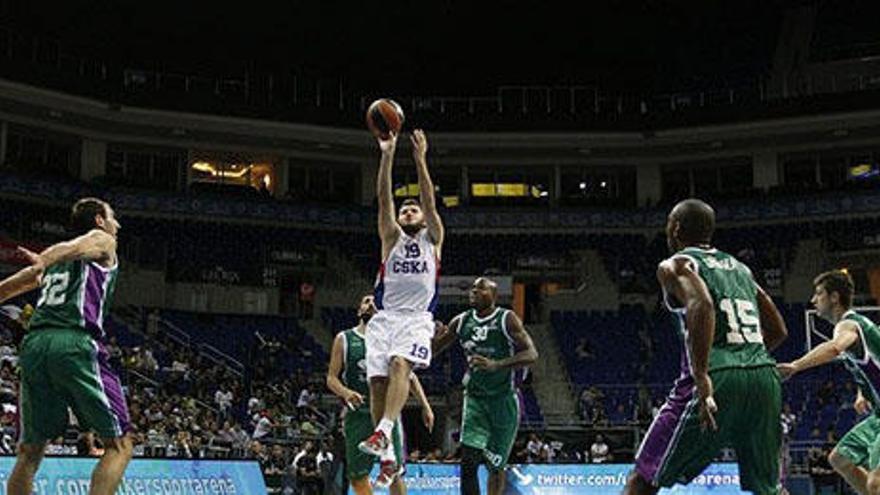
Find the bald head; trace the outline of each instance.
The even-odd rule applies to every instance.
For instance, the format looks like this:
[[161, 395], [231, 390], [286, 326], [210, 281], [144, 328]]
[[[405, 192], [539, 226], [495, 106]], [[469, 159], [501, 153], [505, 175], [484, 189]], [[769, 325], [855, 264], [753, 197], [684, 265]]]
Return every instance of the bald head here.
[[488, 310], [494, 308], [497, 298], [497, 284], [491, 279], [484, 277], [478, 277], [473, 283], [469, 295], [469, 301], [472, 307], [480, 311]]
[[491, 279], [486, 277], [480, 277], [475, 280], [474, 284], [482, 287], [490, 291], [494, 294], [497, 294], [497, 283]]
[[[699, 244], [710, 244], [715, 226], [715, 213], [711, 206], [698, 199], [688, 199], [678, 203], [672, 210], [669, 215], [667, 227], [667, 236], [670, 246], [676, 250], [688, 245]], [[678, 245], [674, 246], [673, 241]]]

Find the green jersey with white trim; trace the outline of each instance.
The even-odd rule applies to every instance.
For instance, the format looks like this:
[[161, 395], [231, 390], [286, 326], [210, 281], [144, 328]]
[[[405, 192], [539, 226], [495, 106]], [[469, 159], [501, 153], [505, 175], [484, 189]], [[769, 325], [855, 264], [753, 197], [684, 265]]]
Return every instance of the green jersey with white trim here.
[[89, 332], [95, 339], [104, 338], [104, 322], [114, 290], [118, 272], [118, 264], [111, 268], [106, 268], [93, 261], [87, 260], [75, 260], [56, 264], [47, 268], [42, 278], [42, 289], [29, 327], [30, 331], [48, 328], [81, 328]]
[[[458, 329], [458, 339], [467, 357], [478, 355], [495, 360], [505, 359], [511, 357], [516, 353], [515, 344], [508, 332], [506, 324], [506, 319], [510, 310], [502, 308], [496, 308], [495, 312], [484, 318], [478, 317], [476, 310], [472, 309], [462, 314], [461, 322]], [[501, 369], [493, 371], [486, 371], [469, 367], [463, 381], [466, 393], [473, 396], [489, 396], [513, 392], [515, 388], [514, 377], [514, 369]]]
[[[772, 358], [764, 344], [757, 298], [757, 285], [749, 268], [731, 255], [715, 249], [705, 249], [694, 247], [688, 247], [675, 254], [671, 258], [687, 258], [693, 263], [698, 275], [704, 282], [712, 299], [715, 312], [714, 338], [709, 357], [709, 371], [731, 368], [744, 368], [775, 365], [776, 361]], [[685, 309], [676, 301], [670, 301], [670, 296], [665, 295], [667, 302], [679, 315], [680, 330], [686, 342], [687, 333], [690, 329], [685, 328]], [[691, 356], [687, 355], [688, 363], [691, 363]], [[686, 352], [690, 349], [685, 345]]]

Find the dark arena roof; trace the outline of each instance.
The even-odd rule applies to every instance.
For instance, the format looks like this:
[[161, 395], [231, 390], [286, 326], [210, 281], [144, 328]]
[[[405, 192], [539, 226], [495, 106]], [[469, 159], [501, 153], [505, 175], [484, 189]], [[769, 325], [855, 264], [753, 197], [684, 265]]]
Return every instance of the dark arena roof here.
[[779, 34], [790, 29], [800, 10], [814, 13], [810, 58], [820, 62], [875, 53], [869, 20], [877, 16], [870, 2], [817, 2], [788, 0], [731, 2], [595, 1], [580, 5], [531, 1], [492, 2], [354, 3], [335, 0], [318, 2], [274, 2], [269, 5], [230, 3], [72, 1], [51, 5], [7, 0], [0, 3], [0, 47], [11, 63], [0, 64], [0, 75], [131, 105], [361, 127], [363, 108], [378, 95], [401, 99], [413, 124], [458, 130], [639, 129], [807, 112], [824, 108], [816, 98], [792, 104], [788, 87], [784, 105], [778, 101], [773, 68], [790, 71], [788, 58], [805, 56], [784, 51]]

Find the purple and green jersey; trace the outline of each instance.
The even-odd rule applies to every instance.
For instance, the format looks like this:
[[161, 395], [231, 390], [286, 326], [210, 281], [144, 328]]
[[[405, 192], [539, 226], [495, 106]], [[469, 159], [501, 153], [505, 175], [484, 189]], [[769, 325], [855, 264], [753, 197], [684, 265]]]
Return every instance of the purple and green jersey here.
[[85, 260], [76, 260], [52, 265], [43, 274], [41, 291], [29, 329], [34, 330], [63, 328], [68, 329], [83, 329], [97, 340], [104, 339], [104, 321], [114, 289], [118, 271], [118, 264], [111, 268], [106, 268], [93, 261]]
[[875, 414], [880, 414], [878, 410], [880, 406], [880, 366], [877, 361], [880, 357], [880, 328], [870, 319], [854, 311], [850, 310], [843, 314], [842, 320], [852, 321], [859, 327], [859, 342], [840, 357], [846, 369], [850, 372], [865, 398], [869, 401]]

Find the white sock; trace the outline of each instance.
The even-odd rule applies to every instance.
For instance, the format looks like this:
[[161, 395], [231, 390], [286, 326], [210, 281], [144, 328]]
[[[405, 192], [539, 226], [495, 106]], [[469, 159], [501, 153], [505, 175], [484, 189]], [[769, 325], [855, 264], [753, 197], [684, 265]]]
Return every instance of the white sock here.
[[384, 417], [378, 424], [377, 431], [381, 431], [385, 436], [386, 438], [390, 440], [392, 435], [392, 431], [394, 427], [394, 422]]

